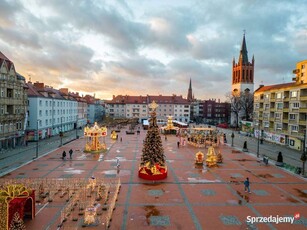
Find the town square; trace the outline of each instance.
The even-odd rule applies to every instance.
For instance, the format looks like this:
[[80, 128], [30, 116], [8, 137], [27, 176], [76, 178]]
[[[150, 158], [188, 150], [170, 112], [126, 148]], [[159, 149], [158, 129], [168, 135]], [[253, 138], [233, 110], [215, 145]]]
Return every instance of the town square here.
[[22, 230], [101, 229], [124, 230], [147, 229], [201, 230], [222, 229], [271, 230], [306, 229], [307, 224], [307, 31], [306, 1], [293, 0], [267, 1], [221, 0], [212, 1], [156, 0], [64, 0], [0, 0], [0, 230]]

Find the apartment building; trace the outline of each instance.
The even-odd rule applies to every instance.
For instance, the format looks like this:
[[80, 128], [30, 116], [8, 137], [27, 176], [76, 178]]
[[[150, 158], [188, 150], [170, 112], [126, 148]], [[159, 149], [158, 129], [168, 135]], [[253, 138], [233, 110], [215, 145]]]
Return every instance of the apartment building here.
[[76, 122], [77, 120], [76, 126], [77, 128], [81, 128], [85, 126], [86, 126], [88, 119], [87, 120], [88, 112], [88, 105], [86, 100], [84, 99], [86, 98], [81, 97], [78, 92], [69, 92], [69, 96], [74, 98], [77, 102], [77, 113]]
[[307, 114], [307, 87], [306, 74], [305, 70], [307, 66], [307, 61], [303, 61], [297, 63], [297, 68], [293, 71], [296, 75], [296, 77], [292, 79], [296, 81], [294, 82], [274, 85], [266, 86], [261, 86], [254, 92], [254, 113], [255, 135], [259, 135], [266, 140], [272, 142], [285, 145], [297, 150], [301, 150], [307, 145], [303, 143], [306, 142]]
[[105, 114], [105, 112], [104, 101], [100, 99], [95, 98], [95, 96], [86, 95], [85, 97], [84, 97], [88, 105], [87, 112], [87, 122], [88, 124], [92, 124], [95, 122], [100, 122]]
[[72, 130], [76, 127], [76, 123], [78, 112], [78, 102], [73, 98], [75, 97], [70, 96], [67, 88], [65, 88], [58, 90], [48, 86], [45, 86], [44, 83], [37, 82], [32, 85], [32, 81], [27, 83], [28, 88], [28, 92], [29, 108], [28, 113], [29, 117], [26, 128], [27, 132], [27, 141], [36, 141], [37, 138], [42, 139], [52, 136], [57, 135], [61, 132]]
[[16, 146], [21, 145], [25, 143], [25, 124], [27, 120], [26, 112], [27, 110], [27, 87], [25, 84], [25, 78], [16, 72], [15, 68], [14, 63], [7, 58], [4, 54], [0, 52], [0, 149], [4, 149], [13, 148]]
[[140, 122], [145, 119], [148, 119], [149, 115], [149, 104], [155, 101], [159, 106], [156, 111], [157, 113], [157, 120], [161, 123], [167, 123], [167, 117], [171, 115], [173, 118], [175, 120], [188, 123], [190, 120], [190, 103], [185, 99], [181, 96], [174, 95], [170, 96], [164, 96], [160, 95], [156, 96], [155, 95], [139, 96], [119, 95], [117, 96], [113, 96], [112, 100], [106, 102], [106, 112], [110, 117], [119, 118], [139, 118]]

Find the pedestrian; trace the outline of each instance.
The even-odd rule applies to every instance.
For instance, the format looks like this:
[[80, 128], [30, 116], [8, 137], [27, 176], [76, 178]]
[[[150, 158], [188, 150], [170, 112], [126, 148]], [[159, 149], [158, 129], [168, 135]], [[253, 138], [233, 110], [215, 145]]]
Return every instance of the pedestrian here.
[[122, 136], [120, 139], [121, 143], [122, 141]]
[[180, 144], [179, 140], [177, 143], [177, 147], [179, 148]]
[[244, 188], [245, 192], [247, 192], [251, 193], [250, 190], [250, 186], [249, 188], [250, 184], [248, 176], [244, 182]]
[[120, 166], [119, 158], [116, 158], [116, 167], [119, 168]]
[[70, 158], [71, 160], [72, 158], [73, 150], [71, 149], [69, 150]]
[[66, 154], [65, 149], [62, 154], [62, 159], [65, 160], [66, 158]]
[[165, 134], [165, 141], [167, 141], [167, 136]]

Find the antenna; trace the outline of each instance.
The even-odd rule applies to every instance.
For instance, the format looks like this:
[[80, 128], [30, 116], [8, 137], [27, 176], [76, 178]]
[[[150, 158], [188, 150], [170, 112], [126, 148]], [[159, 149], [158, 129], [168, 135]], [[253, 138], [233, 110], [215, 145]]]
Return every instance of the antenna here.
[[243, 28], [243, 34], [245, 37], [246, 32], [245, 28], [244, 30]]

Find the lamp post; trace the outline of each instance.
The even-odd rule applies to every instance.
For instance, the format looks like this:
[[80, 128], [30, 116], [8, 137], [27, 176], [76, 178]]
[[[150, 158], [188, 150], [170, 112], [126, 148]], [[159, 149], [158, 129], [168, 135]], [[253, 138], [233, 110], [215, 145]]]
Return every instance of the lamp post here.
[[260, 123], [258, 120], [258, 134], [257, 149], [257, 158], [259, 158], [259, 150], [260, 136], [261, 133], [260, 128]]
[[234, 138], [235, 136], [233, 131], [231, 135], [232, 140], [231, 147], [234, 147]]
[[78, 139], [78, 114], [76, 117], [76, 139]]
[[38, 118], [37, 122], [37, 126], [36, 133], [37, 137], [36, 144], [36, 157], [34, 158], [38, 158], [39, 143], [39, 124], [40, 120]]
[[303, 152], [300, 159], [302, 162], [302, 174], [304, 178], [305, 176], [305, 163], [307, 159], [306, 152], [306, 130], [304, 130], [304, 139], [303, 148]]
[[63, 133], [62, 120], [63, 117], [61, 117], [61, 125], [60, 138], [60, 146], [62, 146], [62, 145], [63, 139], [62, 141], [63, 137]]

